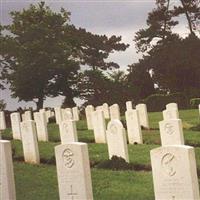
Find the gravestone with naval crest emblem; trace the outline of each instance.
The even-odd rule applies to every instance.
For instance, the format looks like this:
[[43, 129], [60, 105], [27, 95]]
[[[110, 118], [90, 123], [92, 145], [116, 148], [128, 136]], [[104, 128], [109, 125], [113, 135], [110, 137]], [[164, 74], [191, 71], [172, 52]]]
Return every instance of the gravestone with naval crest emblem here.
[[83, 143], [75, 142], [74, 143], [70, 143], [62, 145], [59, 145], [55, 147], [56, 164], [57, 170], [57, 174], [59, 190], [59, 195], [61, 200], [71, 200], [75, 199], [84, 200], [92, 200], [93, 198], [92, 187], [90, 167], [89, 160], [88, 149], [87, 144]]
[[197, 173], [195, 155], [193, 147], [181, 145], [174, 145], [172, 146], [167, 146], [161, 147], [151, 150], [150, 155], [151, 153], [151, 161], [153, 177], [155, 200], [200, 200], [198, 180]]
[[62, 121], [59, 125], [60, 139], [61, 137], [61, 144], [65, 144], [71, 142], [78, 142], [77, 132], [76, 123], [74, 120], [69, 120], [65, 121]]
[[184, 143], [184, 138], [183, 134], [182, 121], [179, 119], [170, 119], [168, 120], [164, 120], [160, 122], [159, 123], [161, 139], [162, 146], [165, 145], [183, 145]]
[[111, 120], [108, 124], [106, 133], [108, 149], [109, 157], [111, 160], [112, 156], [117, 156], [122, 158], [126, 160], [126, 162], [129, 162], [129, 158], [128, 151], [126, 135], [125, 130], [122, 124], [119, 120]]

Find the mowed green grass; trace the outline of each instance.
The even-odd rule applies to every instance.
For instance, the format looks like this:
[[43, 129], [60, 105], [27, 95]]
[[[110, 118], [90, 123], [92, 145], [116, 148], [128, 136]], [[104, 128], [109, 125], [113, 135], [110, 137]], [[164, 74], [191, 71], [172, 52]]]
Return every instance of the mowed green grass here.
[[[138, 200], [153, 200], [154, 198], [152, 174], [150, 170], [146, 170], [145, 171], [145, 166], [149, 169], [150, 165], [150, 150], [160, 146], [160, 137], [158, 127], [158, 122], [162, 120], [162, 113], [149, 113], [150, 127], [151, 125], [152, 130], [143, 130], [144, 145], [128, 145], [130, 163], [140, 168], [137, 171], [133, 170], [123, 170], [115, 171], [108, 169], [101, 169], [97, 168], [98, 164], [107, 160], [108, 160], [107, 144], [95, 144], [94, 139], [93, 132], [87, 130], [86, 124], [85, 120], [82, 120], [77, 123], [78, 135], [79, 141], [88, 143], [89, 154], [90, 158], [92, 179], [94, 199], [97, 200], [127, 200], [131, 199]], [[21, 141], [12, 140], [11, 130], [7, 129], [3, 134], [3, 139], [10, 139], [12, 143], [14, 166], [15, 180], [16, 184], [17, 200], [55, 200], [59, 199], [57, 181], [54, 150], [55, 146], [60, 144], [60, 140], [59, 136], [58, 127], [56, 124], [49, 124], [48, 127], [50, 142], [39, 142], [39, 148], [41, 161], [41, 165], [32, 165], [23, 162], [23, 151]], [[195, 151], [198, 170], [200, 172], [200, 131], [191, 131], [189, 127], [197, 126], [200, 122], [198, 110], [185, 110], [178, 112], [180, 113], [180, 117], [183, 121], [185, 142], [188, 145], [195, 146]], [[199, 183], [200, 181], [200, 174], [199, 175]]]

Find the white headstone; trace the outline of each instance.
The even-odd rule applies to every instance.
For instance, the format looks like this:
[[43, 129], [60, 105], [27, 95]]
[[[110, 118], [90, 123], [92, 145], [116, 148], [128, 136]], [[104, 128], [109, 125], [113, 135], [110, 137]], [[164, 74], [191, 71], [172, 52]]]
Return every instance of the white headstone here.
[[22, 140], [23, 149], [25, 162], [38, 164], [40, 163], [40, 159], [38, 145], [36, 131], [35, 122], [31, 120], [27, 121], [21, 122], [21, 126]]
[[49, 119], [51, 116], [51, 112], [52, 111], [48, 110], [46, 112], [45, 110], [46, 119], [47, 123], [49, 123]]
[[6, 124], [5, 115], [4, 111], [0, 111], [0, 130], [5, 130], [6, 128]]
[[138, 110], [139, 115], [140, 125], [148, 129], [150, 128], [149, 123], [147, 109], [146, 104], [139, 104], [136, 106], [136, 110]]
[[127, 101], [126, 104], [126, 108], [127, 112], [128, 110], [132, 110], [133, 109], [132, 102], [131, 101]]
[[62, 120], [62, 111], [60, 107], [55, 107], [54, 110], [55, 110], [55, 114], [56, 124], [59, 124]]
[[62, 121], [59, 125], [59, 129], [61, 141], [61, 144], [65, 144], [71, 142], [78, 142], [77, 131], [76, 126], [76, 122], [73, 120], [68, 120], [66, 121]]
[[97, 105], [96, 110], [103, 111], [103, 106], [98, 106]]
[[97, 110], [92, 113], [92, 118], [93, 126], [94, 134], [95, 142], [98, 143], [106, 143], [106, 126], [104, 117], [103, 112], [102, 110]]
[[114, 105], [110, 106], [109, 111], [110, 109], [110, 116], [111, 120], [116, 120], [114, 119], [119, 120], [120, 120], [120, 109], [118, 104], [112, 104]]
[[47, 127], [46, 116], [45, 112], [35, 112], [34, 115], [34, 119], [36, 123], [36, 128], [38, 141], [48, 141], [48, 131]]
[[92, 130], [93, 129], [92, 118], [92, 112], [94, 112], [94, 107], [92, 105], [88, 105], [85, 109], [85, 111], [87, 123], [88, 130]]
[[10, 141], [4, 140], [0, 140], [0, 199], [3, 200], [15, 200], [16, 198], [15, 184], [14, 177], [13, 167], [12, 154], [11, 145]]
[[140, 125], [138, 111], [136, 110], [130, 109], [125, 112], [127, 128], [128, 138], [130, 144], [136, 144], [134, 143], [141, 144], [143, 143], [143, 141], [141, 127]]
[[21, 122], [20, 113], [16, 112], [15, 113], [11, 113], [10, 117], [11, 121], [11, 125], [13, 137], [13, 139], [17, 139], [21, 140], [21, 129], [20, 124]]
[[179, 114], [177, 109], [171, 108], [170, 109], [164, 110], [163, 113], [163, 118], [164, 120], [173, 119], [179, 119]]
[[21, 116], [22, 120], [22, 121], [26, 121], [24, 112]]
[[172, 119], [170, 120], [166, 120], [159, 122], [160, 131], [161, 139], [162, 146], [167, 145], [183, 145], [184, 143], [184, 139], [182, 125], [182, 121], [179, 119]]
[[172, 108], [173, 110], [173, 108], [178, 110], [178, 106], [177, 103], [170, 103], [166, 105], [166, 108], [167, 110]]
[[166, 146], [154, 149], [150, 151], [151, 156], [151, 160], [153, 177], [154, 186], [155, 200], [200, 200], [198, 182], [196, 164], [194, 149], [193, 147], [181, 145], [175, 146]]
[[32, 115], [30, 110], [26, 111], [25, 110], [24, 117], [25, 117], [25, 121], [30, 120], [32, 120]]
[[73, 120], [78, 121], [80, 120], [79, 116], [79, 112], [78, 107], [74, 107], [72, 108]]
[[62, 109], [62, 120], [64, 121], [69, 120], [73, 120], [73, 116], [71, 108], [65, 108], [67, 109]]
[[56, 164], [57, 168], [57, 172], [59, 191], [59, 195], [61, 200], [70, 200], [74, 199], [83, 200], [93, 200], [93, 199], [91, 176], [89, 158], [87, 144], [83, 143], [69, 143], [64, 145], [59, 145], [55, 147]]
[[128, 150], [127, 143], [126, 135], [125, 130], [122, 124], [119, 120], [111, 120], [108, 124], [106, 134], [106, 136], [107, 140], [109, 157], [111, 160], [112, 156], [116, 156], [121, 157], [127, 161], [125, 162], [129, 162]]
[[109, 119], [110, 118], [109, 107], [107, 103], [105, 103], [102, 105], [104, 116], [105, 119]]

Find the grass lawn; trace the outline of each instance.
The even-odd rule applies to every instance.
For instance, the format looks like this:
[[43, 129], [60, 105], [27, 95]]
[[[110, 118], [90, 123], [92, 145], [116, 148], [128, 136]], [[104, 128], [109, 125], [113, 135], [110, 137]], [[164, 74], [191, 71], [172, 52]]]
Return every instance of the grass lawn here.
[[[153, 130], [143, 130], [144, 145], [128, 145], [130, 163], [134, 166], [134, 170], [120, 170], [116, 171], [109, 169], [102, 169], [97, 166], [108, 159], [107, 144], [95, 144], [94, 139], [93, 132], [87, 130], [86, 123], [83, 119], [77, 123], [78, 135], [79, 141], [88, 143], [89, 154], [90, 158], [94, 199], [97, 200], [145, 200], [153, 200], [154, 198], [152, 175], [150, 165], [150, 158], [149, 151], [152, 149], [160, 146], [160, 137], [158, 127], [158, 122], [162, 120], [162, 113], [154, 112], [149, 114], [150, 125]], [[59, 199], [58, 194], [57, 178], [56, 171], [54, 151], [54, 147], [60, 143], [58, 128], [57, 124], [49, 124], [48, 129], [50, 142], [39, 142], [39, 148], [41, 161], [41, 165], [31, 165], [23, 162], [23, 153], [21, 141], [12, 140], [11, 128], [6, 129], [3, 133], [3, 138], [8, 139], [12, 141], [15, 179], [16, 184], [17, 200], [55, 200]], [[200, 131], [192, 131], [191, 128], [197, 126], [200, 122], [198, 110], [181, 110], [179, 113], [183, 123], [185, 141], [186, 145], [190, 145], [195, 147], [196, 158], [198, 170], [198, 177], [200, 183]]]

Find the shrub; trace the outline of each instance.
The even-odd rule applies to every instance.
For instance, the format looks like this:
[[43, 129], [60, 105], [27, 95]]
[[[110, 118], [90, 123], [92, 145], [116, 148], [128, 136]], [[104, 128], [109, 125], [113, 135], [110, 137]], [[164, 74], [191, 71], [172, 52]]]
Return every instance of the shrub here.
[[145, 99], [143, 101], [147, 106], [148, 111], [161, 111], [165, 109], [166, 104], [171, 103], [173, 102], [178, 104], [179, 109], [185, 109], [189, 107], [189, 102], [187, 98], [184, 94], [180, 93], [173, 93], [171, 94], [166, 94], [168, 95], [162, 94], [154, 94], [149, 96]]
[[200, 98], [194, 98], [190, 99], [190, 104], [191, 108], [198, 108], [198, 105], [200, 105]]

